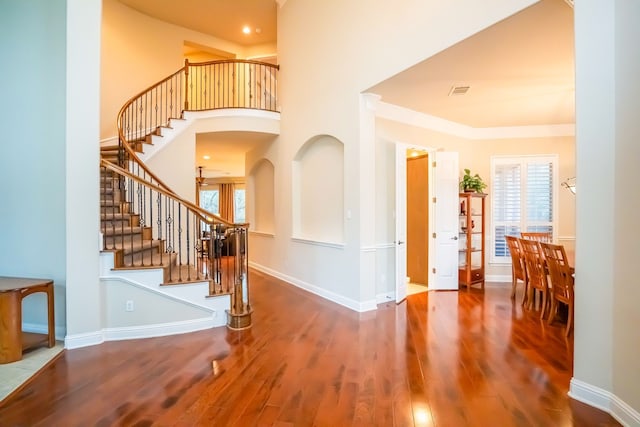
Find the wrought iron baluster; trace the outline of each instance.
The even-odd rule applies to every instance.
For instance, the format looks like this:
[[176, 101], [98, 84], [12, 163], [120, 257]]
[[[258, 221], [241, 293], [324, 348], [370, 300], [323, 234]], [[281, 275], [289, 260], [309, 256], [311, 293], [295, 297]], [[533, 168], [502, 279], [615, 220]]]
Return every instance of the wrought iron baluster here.
[[[187, 209], [185, 209], [186, 229], [186, 252], [187, 252], [186, 256], [187, 260], [186, 261], [186, 265], [189, 267], [190, 265], [190, 230], [189, 226], [190, 222], [189, 219], [191, 215]], [[191, 269], [187, 268], [187, 273], [188, 275], [187, 280], [191, 281]]]
[[163, 264], [163, 257], [166, 250], [166, 242], [163, 241], [162, 236], [162, 230], [163, 226], [162, 221], [162, 194], [158, 191], [157, 202], [158, 211], [157, 220], [157, 226], [158, 240], [160, 245], [162, 245], [160, 248], [160, 264]]
[[[153, 248], [154, 241], [153, 237], [154, 233], [153, 226], [154, 228], [153, 215], [153, 190], [149, 188], [149, 198], [148, 202], [149, 210], [149, 234], [151, 247]], [[154, 254], [155, 250], [151, 250], [151, 265], [155, 265], [154, 262]]]
[[177, 205], [178, 214], [177, 215], [177, 251], [178, 263], [177, 261], [178, 269], [179, 281], [182, 282], [182, 266], [183, 268], [182, 258], [182, 204], [178, 202]]

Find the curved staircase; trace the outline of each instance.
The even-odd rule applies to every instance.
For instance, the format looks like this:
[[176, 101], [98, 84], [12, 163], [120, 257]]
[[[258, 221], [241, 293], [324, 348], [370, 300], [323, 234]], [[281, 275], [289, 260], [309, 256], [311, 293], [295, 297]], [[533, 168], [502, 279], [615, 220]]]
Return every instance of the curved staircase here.
[[[212, 297], [228, 297], [227, 326], [233, 329], [242, 329], [251, 326], [251, 307], [249, 301], [247, 238], [248, 224], [234, 224], [197, 206], [174, 192], [142, 160], [148, 147], [153, 151], [154, 139], [170, 133], [186, 111], [205, 111], [223, 108], [245, 108], [276, 111], [277, 66], [253, 61], [230, 61], [226, 60], [195, 64], [186, 61], [182, 69], [130, 99], [122, 108], [118, 116], [118, 143], [101, 147], [100, 191], [102, 248], [101, 257], [103, 278], [111, 276], [171, 297], [212, 310]], [[235, 253], [225, 253], [224, 239], [234, 239]]]

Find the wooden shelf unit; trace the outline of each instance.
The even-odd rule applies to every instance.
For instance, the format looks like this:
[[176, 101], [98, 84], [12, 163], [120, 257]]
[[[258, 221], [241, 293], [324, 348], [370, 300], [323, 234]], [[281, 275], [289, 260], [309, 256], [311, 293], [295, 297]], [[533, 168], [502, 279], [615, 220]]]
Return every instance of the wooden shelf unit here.
[[488, 194], [464, 192], [459, 194], [460, 209], [459, 224], [459, 286], [466, 286], [468, 291], [472, 285], [480, 285], [484, 290], [485, 276], [485, 199]]

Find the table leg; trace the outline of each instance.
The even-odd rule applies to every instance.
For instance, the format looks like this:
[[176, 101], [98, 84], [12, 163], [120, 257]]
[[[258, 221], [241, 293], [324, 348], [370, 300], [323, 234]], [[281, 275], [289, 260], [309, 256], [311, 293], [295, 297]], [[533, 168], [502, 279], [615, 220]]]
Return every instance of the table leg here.
[[48, 347], [51, 348], [55, 346], [55, 315], [54, 294], [54, 290], [53, 283], [49, 283], [47, 286], [47, 290], [46, 292], [47, 296], [48, 316]]
[[0, 364], [5, 364], [21, 360], [22, 356], [22, 316], [21, 295], [17, 290], [16, 292], [0, 292]]

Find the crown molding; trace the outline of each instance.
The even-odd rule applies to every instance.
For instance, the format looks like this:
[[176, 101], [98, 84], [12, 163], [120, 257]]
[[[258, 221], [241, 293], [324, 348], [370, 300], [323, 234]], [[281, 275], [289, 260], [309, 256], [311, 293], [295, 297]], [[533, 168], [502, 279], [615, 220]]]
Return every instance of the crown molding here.
[[419, 112], [395, 105], [379, 101], [376, 105], [376, 117], [386, 119], [467, 139], [474, 140], [511, 139], [575, 136], [575, 124], [540, 125], [534, 126], [495, 127], [487, 128], [477, 128], [451, 121], [435, 116]]

